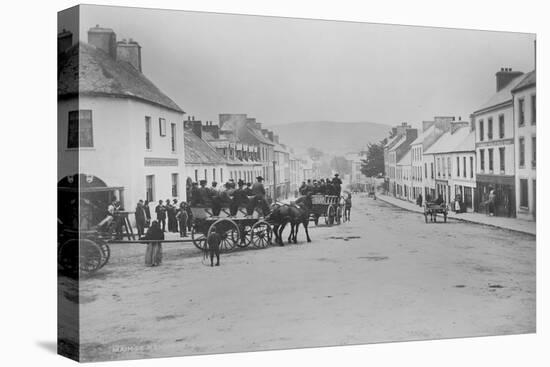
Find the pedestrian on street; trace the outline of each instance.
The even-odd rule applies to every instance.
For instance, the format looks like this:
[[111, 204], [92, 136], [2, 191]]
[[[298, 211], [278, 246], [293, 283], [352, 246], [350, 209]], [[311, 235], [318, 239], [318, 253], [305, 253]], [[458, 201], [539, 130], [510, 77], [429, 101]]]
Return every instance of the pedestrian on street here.
[[188, 207], [187, 203], [183, 202], [181, 202], [178, 210], [176, 216], [179, 225], [179, 229], [180, 237], [186, 237], [187, 235], [187, 229], [188, 223], [187, 223], [189, 219], [187, 207]]
[[348, 194], [345, 200], [345, 204], [344, 217], [346, 221], [350, 221], [350, 216], [352, 204], [352, 198], [351, 193], [348, 193]]
[[137, 231], [138, 236], [143, 236], [144, 234], [145, 225], [146, 221], [146, 215], [143, 204], [143, 200], [140, 199], [137, 204], [136, 206], [135, 213], [135, 219]]
[[157, 220], [162, 229], [163, 232], [167, 231], [166, 230], [166, 209], [164, 205], [162, 200], [159, 200], [159, 202], [155, 209], [156, 217]]
[[149, 201], [147, 200], [146, 199], [143, 206], [145, 213], [146, 217], [145, 228], [149, 228], [151, 221], [151, 214], [149, 206]]
[[160, 241], [164, 240], [164, 231], [162, 231], [158, 222], [157, 221], [153, 221], [145, 236], [139, 239], [150, 241], [147, 245], [145, 257], [145, 265], [149, 267], [150, 266], [157, 266], [161, 264], [162, 260], [162, 246]]
[[211, 230], [212, 232], [207, 239], [208, 250], [210, 258], [211, 266], [212, 268], [214, 265], [214, 255], [216, 258], [216, 266], [220, 266], [220, 245], [222, 238], [218, 232], [216, 226], [212, 226]]

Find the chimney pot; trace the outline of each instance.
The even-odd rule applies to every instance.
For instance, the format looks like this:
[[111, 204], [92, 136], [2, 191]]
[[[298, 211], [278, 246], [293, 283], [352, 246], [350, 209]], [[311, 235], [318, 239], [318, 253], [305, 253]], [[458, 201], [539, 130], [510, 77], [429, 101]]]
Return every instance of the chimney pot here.
[[114, 59], [116, 59], [117, 53], [117, 48], [116, 35], [112, 29], [108, 28], [100, 28], [98, 24], [96, 27], [88, 29], [88, 43], [102, 50], [108, 54]]

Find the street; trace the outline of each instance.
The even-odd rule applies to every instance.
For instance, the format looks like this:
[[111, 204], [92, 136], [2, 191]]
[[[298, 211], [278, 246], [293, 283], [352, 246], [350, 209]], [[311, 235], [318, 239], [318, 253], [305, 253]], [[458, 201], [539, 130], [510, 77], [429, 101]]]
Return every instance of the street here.
[[306, 242], [303, 227], [298, 234], [298, 244], [265, 249], [240, 251], [222, 255], [221, 266], [212, 268], [203, 264], [202, 255], [191, 243], [163, 245], [163, 264], [149, 269], [143, 265], [144, 245], [112, 245], [111, 261], [95, 275], [80, 280], [80, 329], [82, 360], [88, 361], [292, 348], [507, 334], [530, 333], [535, 331], [535, 237], [499, 229], [456, 221], [424, 224], [424, 216], [355, 194], [350, 222], [331, 227], [310, 225], [311, 244]]

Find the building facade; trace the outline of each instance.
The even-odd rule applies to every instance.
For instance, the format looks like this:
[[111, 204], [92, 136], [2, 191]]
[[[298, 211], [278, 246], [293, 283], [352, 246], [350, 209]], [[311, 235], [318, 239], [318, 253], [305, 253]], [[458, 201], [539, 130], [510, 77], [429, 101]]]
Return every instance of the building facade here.
[[477, 188], [478, 194], [474, 203], [475, 211], [486, 211], [489, 194], [493, 189], [496, 195], [495, 210], [495, 216], [515, 217], [516, 209], [516, 196], [514, 126], [514, 111], [513, 100], [511, 92], [523, 78], [523, 73], [513, 71], [508, 68], [502, 68], [496, 75], [497, 91], [489, 100], [472, 114], [476, 132], [476, 155], [477, 159], [476, 170]]
[[[87, 202], [95, 202], [94, 207], [99, 207], [90, 222], [91, 226], [103, 218], [108, 202], [114, 198], [119, 199], [125, 209], [132, 211], [139, 199], [152, 201], [169, 198], [182, 199], [185, 194], [181, 174], [184, 169], [184, 111], [145, 77], [141, 69], [141, 47], [136, 43], [116, 43], [116, 35], [111, 29], [95, 27], [88, 30], [88, 43], [82, 42], [60, 51], [58, 67], [58, 158], [59, 162], [58, 179], [60, 183], [74, 182], [74, 177], [80, 173], [90, 185], [96, 185]], [[139, 48], [140, 52], [128, 52], [131, 47]], [[81, 196], [89, 195], [82, 189]], [[79, 162], [75, 168], [70, 162]], [[116, 52], [123, 46], [124, 51]]]
[[536, 220], [536, 71], [528, 72], [518, 85], [512, 90], [514, 111], [515, 175], [516, 213], [518, 218]]

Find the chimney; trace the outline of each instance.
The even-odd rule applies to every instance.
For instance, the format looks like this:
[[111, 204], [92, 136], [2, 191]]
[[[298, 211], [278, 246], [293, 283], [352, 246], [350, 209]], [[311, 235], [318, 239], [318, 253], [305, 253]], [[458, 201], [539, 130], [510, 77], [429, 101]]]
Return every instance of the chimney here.
[[128, 42], [124, 39], [117, 43], [116, 57], [118, 61], [123, 61], [127, 62], [140, 72], [142, 72], [141, 55], [141, 46], [136, 42], [130, 38]]
[[435, 128], [441, 132], [446, 132], [450, 130], [451, 128], [451, 123], [455, 117], [451, 116], [435, 116], [434, 119]]
[[411, 128], [407, 128], [405, 134], [406, 134], [406, 138], [408, 141], [412, 141], [416, 139], [418, 136], [418, 130], [416, 129]]
[[279, 144], [279, 136], [277, 135], [273, 135], [273, 138], [276, 143]]
[[202, 139], [202, 125], [201, 121], [195, 121], [193, 117], [193, 120], [191, 120], [192, 132], [197, 136]]
[[465, 121], [455, 121], [451, 122], [451, 134], [454, 134], [458, 129], [469, 126], [469, 123]]
[[[406, 123], [408, 122], [402, 122], [401, 125], [399, 125], [395, 127], [397, 136], [398, 135], [405, 135], [407, 129], [411, 128], [411, 126]], [[393, 129], [392, 130], [393, 132]]]
[[254, 128], [256, 124], [256, 118], [246, 118], [246, 125], [249, 127]]
[[71, 32], [66, 30], [67, 29], [63, 29], [61, 33], [58, 34], [57, 42], [58, 54], [60, 54], [64, 52], [69, 48], [72, 46], [72, 36], [73, 36]]
[[422, 130], [423, 132], [430, 128], [432, 126], [433, 126], [435, 122], [433, 121], [423, 121], [422, 124]]
[[211, 133], [212, 135], [215, 139], [219, 139], [219, 127], [218, 125], [214, 125], [213, 126], [212, 121], [208, 121], [205, 126], [202, 127], [203, 130]]
[[257, 122], [256, 123], [256, 129], [261, 130], [262, 130], [262, 124]]
[[108, 28], [102, 28], [98, 25], [88, 30], [88, 43], [93, 45], [97, 48], [102, 50], [108, 54], [114, 59], [116, 59], [117, 50], [116, 39], [116, 35], [112, 29]]
[[274, 142], [274, 134], [273, 132], [268, 130], [267, 133], [268, 136], [270, 141]]
[[496, 76], [496, 88], [497, 92], [501, 90], [507, 86], [512, 80], [519, 76], [523, 74], [523, 72], [517, 71], [512, 71], [512, 68], [502, 68], [495, 74]]

